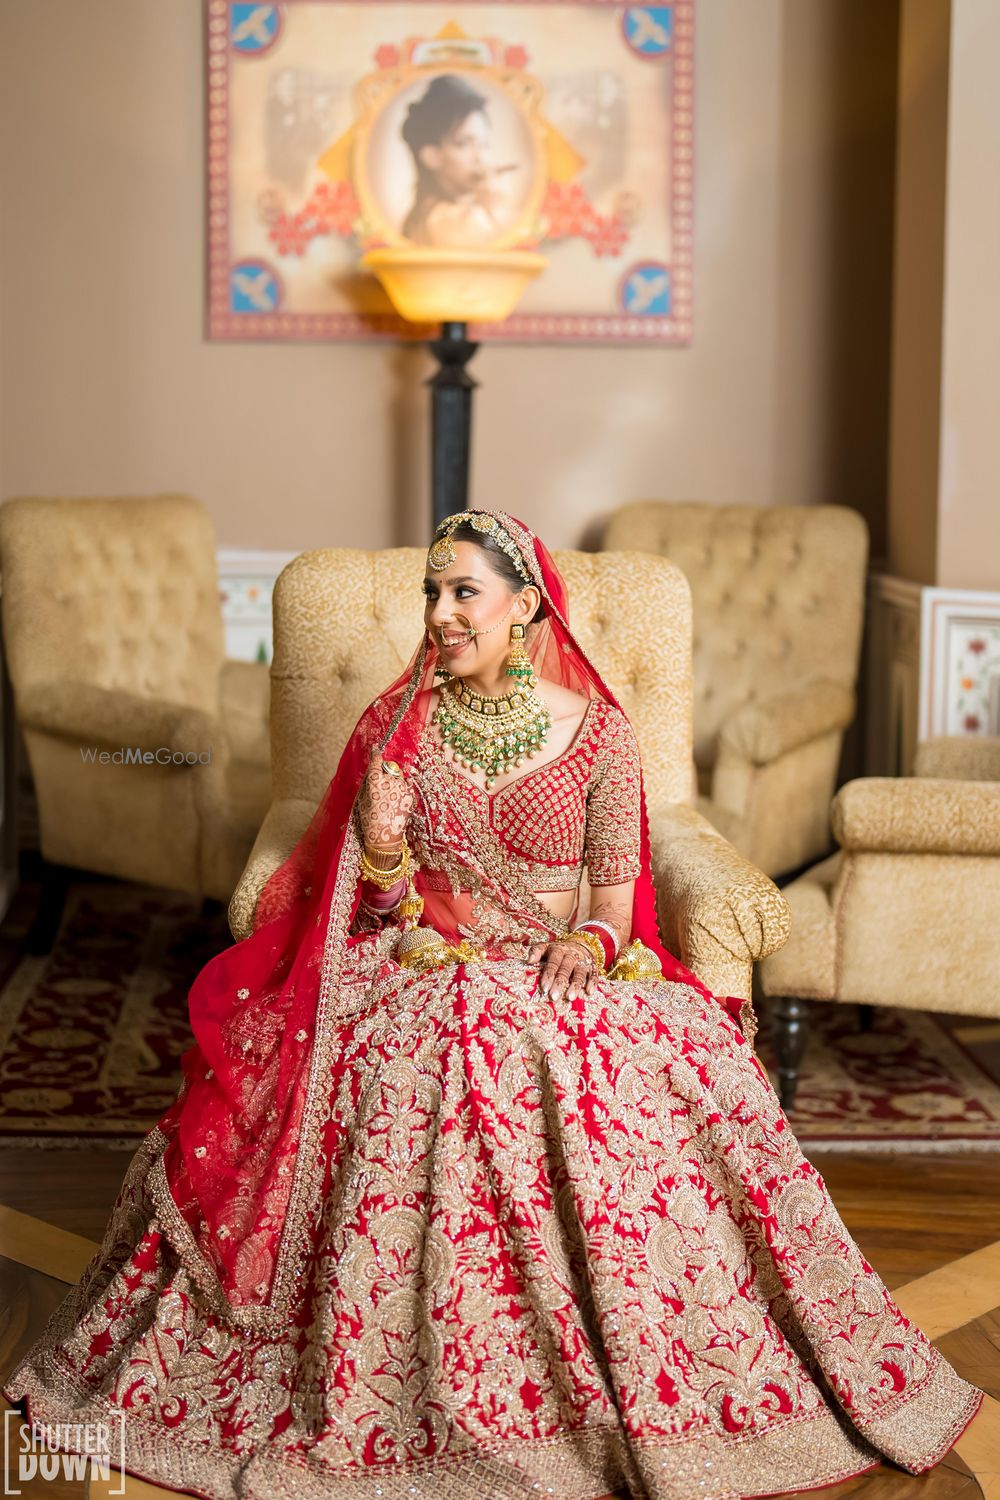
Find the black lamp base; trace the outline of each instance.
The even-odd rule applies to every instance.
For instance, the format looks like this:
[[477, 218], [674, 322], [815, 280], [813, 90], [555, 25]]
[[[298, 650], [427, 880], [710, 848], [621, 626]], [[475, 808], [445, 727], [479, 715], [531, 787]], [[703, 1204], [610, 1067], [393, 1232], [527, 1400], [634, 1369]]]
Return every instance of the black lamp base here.
[[440, 338], [430, 341], [429, 347], [438, 362], [438, 369], [427, 382], [432, 392], [432, 486], [434, 527], [448, 515], [467, 508], [470, 464], [472, 395], [477, 383], [466, 367], [479, 346], [467, 338], [467, 324], [463, 322], [442, 322]]

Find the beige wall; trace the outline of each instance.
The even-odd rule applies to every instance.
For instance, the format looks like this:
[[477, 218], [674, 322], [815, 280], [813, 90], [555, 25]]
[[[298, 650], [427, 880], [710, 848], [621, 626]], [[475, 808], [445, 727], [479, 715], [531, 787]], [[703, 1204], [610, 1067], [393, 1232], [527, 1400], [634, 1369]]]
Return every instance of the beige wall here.
[[950, 19], [951, 0], [903, 0], [900, 14], [895, 263], [888, 521], [890, 571], [900, 577], [931, 585], [936, 582], [942, 326], [944, 279]]
[[[0, 0], [0, 132], [5, 216], [0, 235], [0, 492], [83, 494], [185, 489], [202, 497], [216, 518], [220, 543], [250, 546], [377, 545], [421, 539], [428, 500], [423, 350], [371, 345], [211, 345], [203, 338], [202, 67], [200, 0]], [[475, 495], [526, 517], [556, 546], [595, 538], [602, 517], [618, 503], [640, 497], [702, 497], [719, 502], [848, 502], [868, 514], [880, 545], [885, 492], [896, 24], [896, 0], [697, 0], [696, 337], [691, 349], [484, 348], [472, 368], [481, 382], [474, 440]]]
[[944, 377], [941, 407], [942, 442], [937, 582], [950, 587], [1000, 589], [1000, 91], [997, 81], [1000, 64], [1000, 4], [995, 0], [955, 0], [952, 32], [947, 213], [947, 269], [944, 308]]
[[889, 504], [890, 566], [896, 575], [921, 583], [956, 588], [1000, 589], [1000, 424], [996, 418], [1000, 380], [1000, 114], [1000, 4], [995, 0], [903, 0], [901, 17], [895, 289]]

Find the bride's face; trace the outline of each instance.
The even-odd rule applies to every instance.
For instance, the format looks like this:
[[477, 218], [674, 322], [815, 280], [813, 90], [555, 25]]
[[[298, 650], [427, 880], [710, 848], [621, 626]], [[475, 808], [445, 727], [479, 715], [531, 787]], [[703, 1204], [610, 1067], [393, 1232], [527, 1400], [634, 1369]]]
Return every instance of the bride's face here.
[[425, 598], [425, 625], [440, 650], [443, 663], [454, 676], [493, 677], [502, 670], [510, 651], [510, 625], [529, 622], [541, 595], [532, 584], [515, 593], [504, 578], [495, 573], [488, 554], [471, 541], [455, 541], [456, 561], [440, 572], [427, 566], [423, 587]]

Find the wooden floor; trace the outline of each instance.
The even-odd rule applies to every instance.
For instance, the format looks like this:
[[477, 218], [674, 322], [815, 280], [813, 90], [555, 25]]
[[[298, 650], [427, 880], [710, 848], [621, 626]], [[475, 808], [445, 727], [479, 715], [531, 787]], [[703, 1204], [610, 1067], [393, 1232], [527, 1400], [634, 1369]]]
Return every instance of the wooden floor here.
[[[930, 1473], [916, 1478], [886, 1465], [842, 1484], [801, 1494], [832, 1500], [1000, 1500], [1000, 1152], [938, 1154], [816, 1154], [813, 1158], [850, 1230], [907, 1315], [915, 1319], [961, 1374], [989, 1392], [984, 1408], [950, 1455]], [[98, 1149], [43, 1151], [5, 1147], [0, 1154], [0, 1375], [5, 1375], [35, 1337], [94, 1251], [129, 1159], [129, 1152]], [[22, 1484], [21, 1494], [41, 1500], [82, 1500], [84, 1486], [60, 1479], [39, 1479]], [[142, 1500], [171, 1493], [129, 1476], [125, 1489], [126, 1500]], [[100, 1500], [120, 1491], [95, 1482], [89, 1500]]]

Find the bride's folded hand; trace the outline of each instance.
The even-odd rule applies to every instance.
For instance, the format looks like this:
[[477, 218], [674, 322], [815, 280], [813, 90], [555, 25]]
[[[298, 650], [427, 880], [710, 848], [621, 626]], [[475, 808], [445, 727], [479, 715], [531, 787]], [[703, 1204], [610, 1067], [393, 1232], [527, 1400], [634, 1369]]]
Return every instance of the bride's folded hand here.
[[597, 977], [597, 967], [593, 957], [583, 945], [576, 941], [559, 940], [535, 943], [528, 951], [528, 963], [539, 963], [540, 969], [539, 991], [557, 1001], [565, 995], [569, 1000], [593, 992]]
[[413, 796], [407, 780], [394, 761], [383, 761], [379, 752], [373, 752], [366, 772], [359, 799], [358, 812], [366, 845], [371, 849], [392, 849], [400, 847], [408, 816], [413, 804]]

